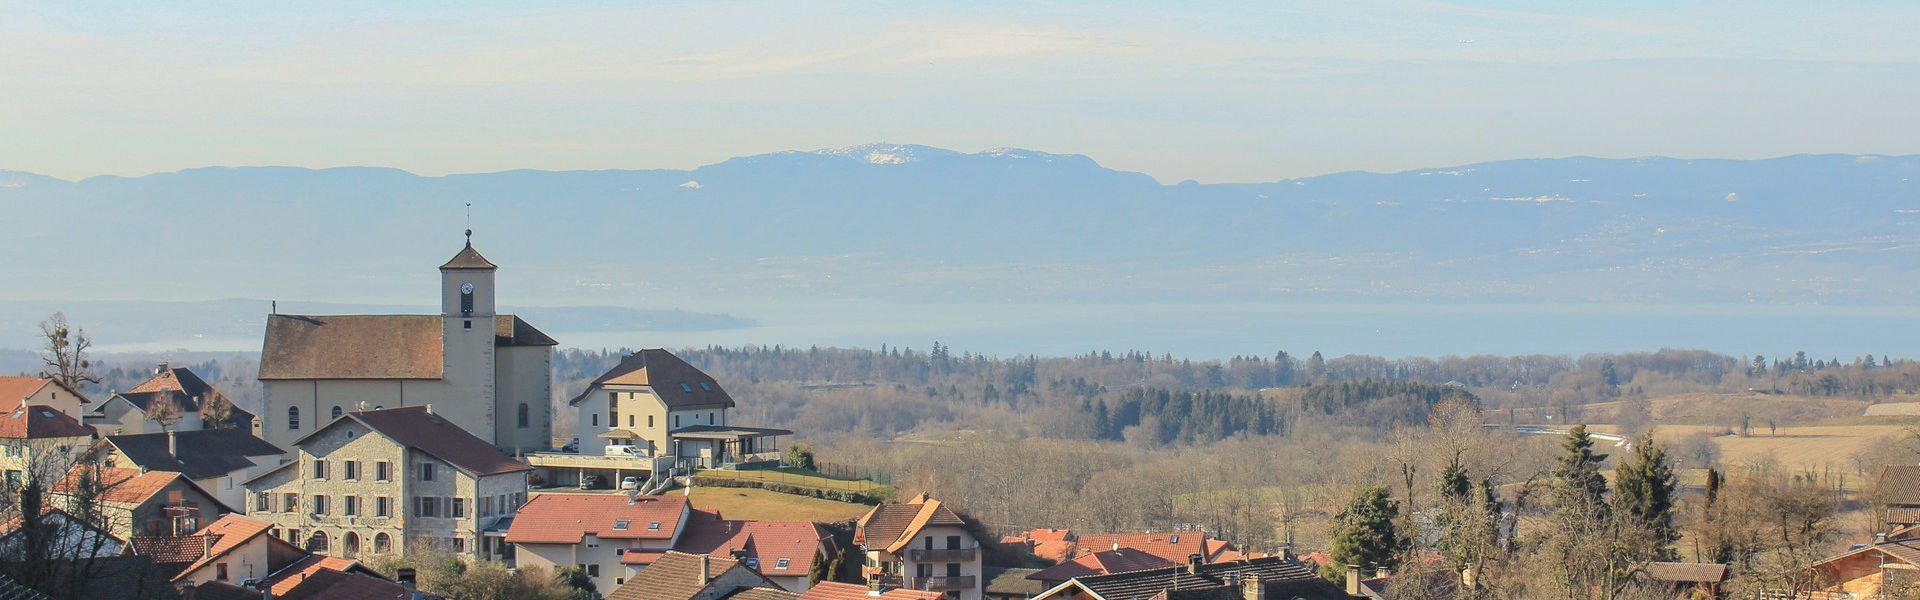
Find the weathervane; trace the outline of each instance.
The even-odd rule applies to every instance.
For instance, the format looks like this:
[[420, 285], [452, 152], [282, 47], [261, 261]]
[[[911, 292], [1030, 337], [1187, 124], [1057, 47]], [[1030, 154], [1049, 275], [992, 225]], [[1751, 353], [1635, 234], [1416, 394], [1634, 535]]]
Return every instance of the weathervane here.
[[465, 215], [466, 225], [465, 232], [466, 242], [468, 246], [471, 246], [471, 237], [473, 232], [471, 228], [471, 202], [465, 202]]

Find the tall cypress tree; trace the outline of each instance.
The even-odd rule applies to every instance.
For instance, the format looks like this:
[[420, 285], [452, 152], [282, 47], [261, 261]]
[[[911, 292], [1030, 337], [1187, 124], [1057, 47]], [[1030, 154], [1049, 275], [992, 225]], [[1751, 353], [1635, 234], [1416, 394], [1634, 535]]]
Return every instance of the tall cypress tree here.
[[1385, 487], [1371, 486], [1358, 491], [1337, 516], [1330, 549], [1331, 563], [1322, 568], [1321, 575], [1332, 582], [1344, 580], [1344, 570], [1349, 565], [1378, 568], [1396, 566], [1394, 553], [1400, 542], [1394, 523], [1397, 507]]
[[1653, 547], [1649, 549], [1651, 558], [1658, 560], [1673, 560], [1678, 557], [1672, 546], [1680, 537], [1673, 520], [1675, 477], [1667, 460], [1665, 449], [1657, 444], [1649, 432], [1637, 440], [1630, 455], [1616, 465], [1614, 503], [1620, 517], [1646, 529], [1653, 537]]

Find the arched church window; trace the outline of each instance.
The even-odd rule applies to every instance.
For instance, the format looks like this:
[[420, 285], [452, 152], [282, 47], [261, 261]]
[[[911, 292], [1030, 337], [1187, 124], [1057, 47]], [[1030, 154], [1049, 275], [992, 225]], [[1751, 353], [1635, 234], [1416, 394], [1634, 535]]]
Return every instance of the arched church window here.
[[337, 419], [342, 416], [343, 411], [342, 407], [337, 405], [332, 407], [330, 415], [330, 419]]
[[517, 420], [519, 428], [527, 428], [529, 425], [529, 405], [526, 403], [519, 403], [517, 411]]
[[300, 430], [300, 416], [298, 407], [289, 407], [287, 421], [288, 425], [287, 427], [289, 431]]

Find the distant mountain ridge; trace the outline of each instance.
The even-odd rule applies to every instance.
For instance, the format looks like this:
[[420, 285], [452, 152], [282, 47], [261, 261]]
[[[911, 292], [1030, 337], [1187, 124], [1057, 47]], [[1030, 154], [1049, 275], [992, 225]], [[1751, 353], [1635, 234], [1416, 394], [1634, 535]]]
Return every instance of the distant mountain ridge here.
[[1804, 155], [1760, 160], [1571, 158], [1511, 160], [1393, 173], [1348, 172], [1263, 183], [1163, 184], [1144, 174], [1108, 169], [1087, 156], [1007, 149], [970, 153], [906, 144], [875, 144], [841, 149], [763, 153], [685, 170], [516, 171], [425, 177], [390, 168], [210, 167], [136, 177], [101, 176], [73, 182], [25, 173], [0, 172], [0, 208], [35, 226], [0, 240], [0, 250], [36, 259], [0, 267], [0, 273], [31, 285], [9, 298], [97, 297], [167, 282], [169, 297], [333, 297], [341, 288], [400, 290], [459, 239], [461, 204], [473, 201], [476, 242], [520, 281], [525, 303], [689, 308], [718, 297], [742, 306], [793, 298], [925, 301], [1380, 302], [1574, 302], [1904, 304], [1920, 291], [1920, 156]]

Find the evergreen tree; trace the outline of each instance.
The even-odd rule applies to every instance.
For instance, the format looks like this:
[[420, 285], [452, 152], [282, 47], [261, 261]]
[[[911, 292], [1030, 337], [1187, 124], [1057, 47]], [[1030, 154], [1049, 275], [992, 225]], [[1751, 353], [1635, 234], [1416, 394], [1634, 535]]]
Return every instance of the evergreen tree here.
[[1673, 518], [1675, 479], [1664, 448], [1655, 443], [1650, 434], [1645, 434], [1636, 442], [1630, 455], [1616, 465], [1614, 504], [1620, 518], [1649, 532], [1652, 537], [1653, 547], [1647, 549], [1652, 560], [1673, 560], [1678, 557], [1672, 546], [1680, 537]]
[[1603, 511], [1590, 517], [1603, 517], [1606, 509], [1605, 496], [1608, 484], [1599, 469], [1607, 455], [1592, 452], [1593, 443], [1583, 423], [1571, 428], [1563, 444], [1564, 451], [1554, 472], [1556, 484], [1553, 490], [1553, 501], [1557, 511]]
[[1330, 549], [1331, 563], [1322, 568], [1321, 575], [1331, 581], [1343, 581], [1347, 565], [1378, 568], [1389, 568], [1397, 565], [1394, 553], [1400, 543], [1394, 523], [1397, 507], [1383, 486], [1371, 486], [1358, 491], [1337, 516]]

